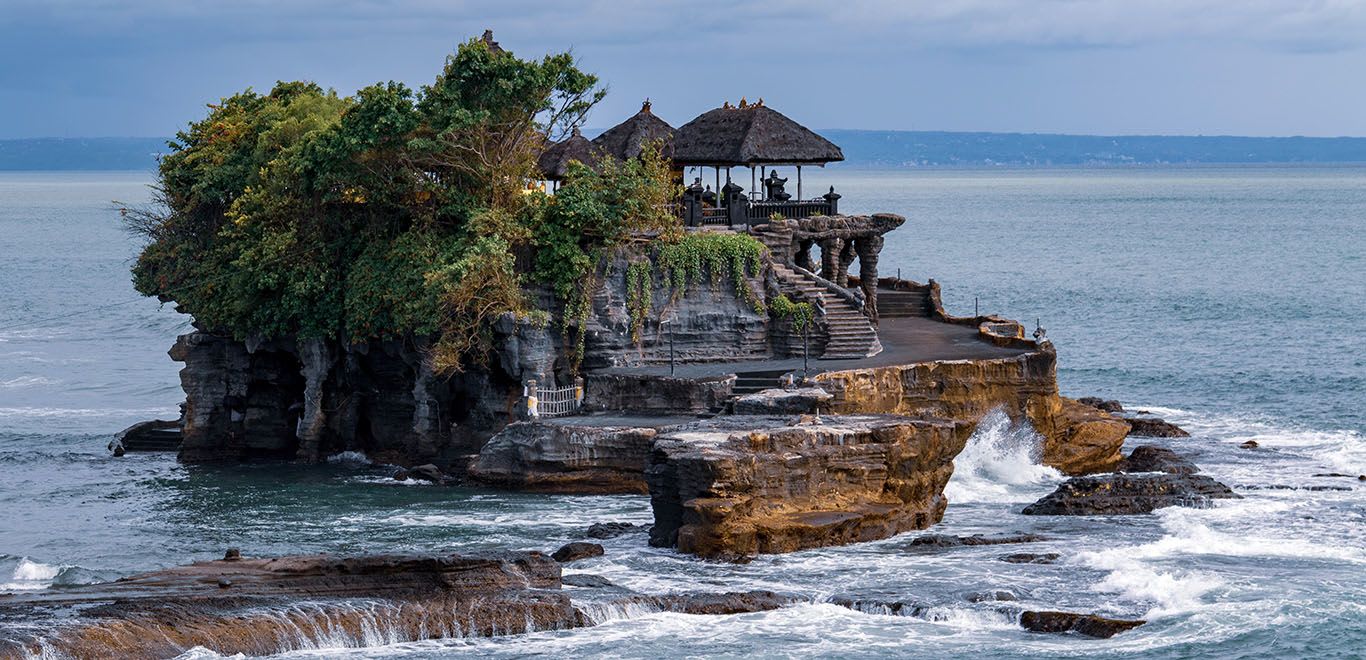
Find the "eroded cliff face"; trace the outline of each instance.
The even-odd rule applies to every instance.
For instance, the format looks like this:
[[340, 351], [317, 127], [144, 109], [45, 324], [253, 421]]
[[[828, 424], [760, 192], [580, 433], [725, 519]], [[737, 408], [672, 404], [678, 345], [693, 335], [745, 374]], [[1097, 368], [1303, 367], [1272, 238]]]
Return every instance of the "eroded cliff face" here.
[[1126, 422], [1058, 395], [1056, 379], [1056, 354], [1048, 343], [1033, 351], [1010, 358], [929, 362], [829, 372], [815, 376], [821, 386], [835, 396], [828, 409], [837, 414], [894, 414], [948, 418], [974, 423], [994, 408], [1003, 408], [1016, 422], [1028, 422], [1044, 436], [1043, 462], [1071, 475], [1111, 470], [1121, 460], [1120, 447], [1129, 428]]
[[947, 503], [942, 492], [953, 471], [953, 458], [964, 448], [971, 424], [883, 415], [853, 415], [800, 419], [776, 417], [725, 416], [674, 429], [657, 436], [646, 474], [656, 521], [651, 531], [651, 545], [676, 546], [680, 551], [715, 558], [735, 558], [881, 539], [912, 529], [922, 529], [941, 520]]
[[647, 426], [611, 425], [579, 425], [548, 420], [512, 423], [486, 443], [468, 470], [472, 478], [484, 484], [533, 492], [610, 494], [647, 492], [643, 474], [657, 431]]

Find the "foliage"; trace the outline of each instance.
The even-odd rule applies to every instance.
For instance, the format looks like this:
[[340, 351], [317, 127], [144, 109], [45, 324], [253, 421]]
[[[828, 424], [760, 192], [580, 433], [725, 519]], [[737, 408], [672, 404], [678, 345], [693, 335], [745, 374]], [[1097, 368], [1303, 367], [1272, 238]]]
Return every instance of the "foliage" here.
[[[527, 313], [516, 258], [544, 227], [560, 227], [552, 245], [535, 242], [580, 274], [592, 270], [591, 247], [620, 239], [620, 231], [657, 222], [659, 190], [611, 178], [651, 172], [659, 163], [626, 164], [582, 179], [598, 200], [571, 199], [567, 210], [541, 196], [522, 193], [545, 141], [570, 130], [603, 95], [595, 77], [579, 70], [568, 53], [527, 61], [475, 39], [458, 47], [434, 82], [416, 92], [397, 82], [375, 84], [345, 98], [309, 82], [280, 82], [265, 96], [248, 89], [210, 106], [207, 116], [178, 133], [161, 162], [155, 208], [123, 209], [124, 224], [149, 240], [133, 270], [136, 289], [176, 303], [205, 327], [242, 337], [324, 337], [344, 343], [435, 332], [440, 335], [435, 356], [444, 368], [459, 368], [463, 355], [486, 346], [490, 321], [503, 312]], [[629, 198], [595, 208], [613, 194]]]
[[815, 314], [815, 307], [810, 302], [794, 302], [786, 295], [782, 294], [773, 299], [770, 304], [770, 313], [777, 318], [790, 319], [794, 329], [799, 334], [803, 333], [813, 321]]
[[537, 252], [536, 273], [539, 280], [548, 284], [565, 308], [561, 330], [574, 337], [572, 361], [576, 369], [583, 357], [587, 317], [591, 312], [591, 295], [602, 278], [597, 270], [607, 250], [635, 237], [652, 235], [675, 236], [681, 231], [679, 223], [669, 212], [667, 206], [680, 192], [673, 181], [668, 162], [661, 154], [659, 145], [647, 145], [640, 158], [624, 162], [609, 158], [599, 162], [594, 169], [579, 163], [572, 163], [567, 178], [547, 207], [534, 233]]
[[631, 321], [632, 341], [639, 344], [645, 321], [651, 311], [653, 292], [653, 265], [647, 260], [633, 261], [628, 267], [625, 276], [626, 285], [627, 307]]
[[747, 279], [761, 273], [767, 249], [760, 241], [746, 234], [710, 232], [694, 232], [672, 242], [662, 241], [656, 251], [656, 260], [660, 269], [662, 286], [674, 292], [675, 297], [683, 294], [692, 285], [701, 281], [704, 274], [708, 274], [712, 289], [718, 288], [727, 273], [731, 276], [736, 295], [750, 303], [758, 314], [765, 313], [764, 301], [748, 286]]

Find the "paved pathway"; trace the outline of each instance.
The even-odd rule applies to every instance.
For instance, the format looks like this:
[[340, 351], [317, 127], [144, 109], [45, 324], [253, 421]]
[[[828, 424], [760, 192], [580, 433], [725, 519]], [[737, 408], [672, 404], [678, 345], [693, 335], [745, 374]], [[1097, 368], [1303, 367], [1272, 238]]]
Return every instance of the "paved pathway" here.
[[[979, 338], [976, 328], [943, 323], [926, 318], [911, 317], [883, 319], [878, 329], [884, 352], [870, 358], [843, 360], [809, 360], [810, 374], [835, 371], [944, 360], [985, 359], [1012, 357], [1028, 352], [1022, 349], [1002, 348]], [[755, 371], [802, 371], [803, 359], [792, 359], [682, 364], [676, 365], [675, 375], [689, 378]], [[669, 375], [669, 364], [605, 369], [601, 372]]]

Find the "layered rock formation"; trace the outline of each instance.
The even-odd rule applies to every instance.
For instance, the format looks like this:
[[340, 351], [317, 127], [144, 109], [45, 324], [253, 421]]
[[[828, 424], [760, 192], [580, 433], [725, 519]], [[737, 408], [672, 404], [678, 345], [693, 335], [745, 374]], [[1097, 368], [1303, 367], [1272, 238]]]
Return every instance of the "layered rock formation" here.
[[1150, 513], [1159, 508], [1174, 506], [1207, 506], [1212, 499], [1236, 499], [1240, 497], [1226, 486], [1205, 475], [1197, 474], [1146, 473], [1077, 477], [1064, 482], [1052, 493], [1022, 509], [1024, 515], [1129, 515]]
[[569, 424], [547, 420], [512, 423], [494, 436], [481, 450], [478, 457], [469, 467], [469, 475], [477, 481], [490, 485], [536, 492], [577, 493], [647, 493], [643, 474], [657, 431], [649, 426]]
[[649, 540], [653, 546], [676, 546], [680, 551], [715, 558], [735, 558], [878, 539], [939, 522], [947, 504], [942, 491], [953, 471], [953, 458], [963, 449], [971, 425], [891, 416], [854, 415], [824, 418], [821, 422], [792, 423], [792, 418], [721, 417], [676, 429], [658, 436], [646, 474], [656, 521]]
[[1008, 358], [927, 362], [822, 373], [816, 377], [817, 382], [835, 397], [828, 407], [831, 412], [849, 414], [886, 413], [976, 421], [994, 408], [1003, 408], [1015, 421], [1028, 421], [1044, 437], [1043, 462], [1071, 475], [1110, 470], [1121, 460], [1120, 448], [1129, 428], [1127, 423], [1096, 409], [1059, 396], [1056, 381], [1056, 354], [1048, 343], [1030, 352]]

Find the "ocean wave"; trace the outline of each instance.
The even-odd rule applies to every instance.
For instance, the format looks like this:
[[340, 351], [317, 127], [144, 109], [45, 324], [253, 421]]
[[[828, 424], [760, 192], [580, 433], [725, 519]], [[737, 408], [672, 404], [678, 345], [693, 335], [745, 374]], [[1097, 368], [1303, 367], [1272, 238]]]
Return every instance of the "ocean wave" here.
[[0, 418], [46, 418], [65, 417], [78, 418], [115, 417], [125, 417], [131, 415], [155, 415], [174, 414], [178, 416], [178, 410], [174, 408], [146, 408], [140, 409], [118, 408], [101, 408], [97, 409], [83, 408], [49, 408], [27, 407], [0, 407]]
[[59, 380], [38, 376], [21, 376], [7, 380], [0, 380], [0, 389], [17, 389], [52, 385], [56, 385], [62, 382]]
[[1062, 480], [1063, 476], [1055, 469], [1041, 464], [1043, 438], [1027, 425], [1014, 425], [1002, 409], [995, 409], [983, 418], [963, 449], [954, 460], [954, 473], [944, 492], [950, 503], [1032, 501]]
[[1366, 474], [1366, 436], [1356, 430], [1342, 429], [1316, 429], [1256, 415], [1196, 412], [1174, 408], [1125, 403], [1127, 408], [1147, 411], [1179, 425], [1194, 436], [1214, 439], [1229, 445], [1240, 445], [1249, 441], [1255, 442], [1259, 448], [1276, 450], [1313, 461], [1329, 471], [1353, 474]]
[[38, 562], [26, 556], [17, 556], [0, 554], [0, 575], [7, 575], [0, 584], [0, 593], [46, 589], [54, 585], [68, 585], [89, 584], [101, 581], [103, 577], [96, 572], [74, 565], [54, 565]]

